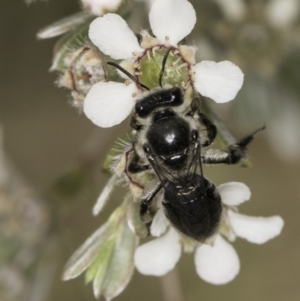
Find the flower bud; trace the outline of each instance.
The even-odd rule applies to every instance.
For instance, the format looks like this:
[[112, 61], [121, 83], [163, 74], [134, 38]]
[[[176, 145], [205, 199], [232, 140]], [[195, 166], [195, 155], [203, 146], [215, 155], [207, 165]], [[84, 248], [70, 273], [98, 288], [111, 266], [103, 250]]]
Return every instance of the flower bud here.
[[107, 13], [120, 13], [121, 10], [126, 10], [126, 12], [130, 6], [131, 8], [132, 1], [130, 0], [81, 0], [83, 6], [85, 10], [86, 10], [90, 13], [97, 16], [101, 16]]
[[93, 48], [83, 46], [75, 51], [68, 54], [65, 59], [65, 65], [68, 67], [59, 80], [59, 86], [68, 88], [72, 90], [73, 104], [76, 107], [81, 108], [86, 95], [90, 89], [92, 85], [100, 81], [106, 81], [106, 72], [104, 68], [102, 59], [98, 51]]

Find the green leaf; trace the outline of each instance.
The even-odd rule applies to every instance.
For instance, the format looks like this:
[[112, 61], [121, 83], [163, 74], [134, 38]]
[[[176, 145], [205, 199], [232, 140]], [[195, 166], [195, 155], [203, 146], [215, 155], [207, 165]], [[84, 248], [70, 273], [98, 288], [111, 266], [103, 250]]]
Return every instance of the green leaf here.
[[109, 222], [103, 225], [87, 239], [83, 245], [77, 250], [75, 252], [71, 257], [67, 263], [64, 269], [62, 277], [63, 280], [69, 280], [75, 278], [85, 271], [91, 264], [94, 261], [103, 245], [105, 244], [109, 229]]
[[118, 295], [125, 289], [131, 278], [134, 270], [134, 255], [136, 248], [138, 244], [138, 239], [132, 232], [128, 226], [126, 218], [124, 217], [123, 224], [119, 233], [115, 246], [114, 253], [111, 259], [110, 266], [105, 278], [105, 282], [102, 290], [102, 294], [104, 295], [107, 300], [111, 300]]
[[86, 270], [98, 256], [99, 252], [106, 243], [114, 235], [116, 227], [120, 221], [123, 217], [126, 211], [124, 205], [120, 205], [112, 214], [107, 222], [103, 225], [87, 239], [84, 243], [71, 257], [65, 266], [62, 278], [63, 280], [67, 280], [72, 279], [78, 276]]
[[71, 30], [75, 29], [83, 23], [90, 19], [90, 20], [96, 17], [88, 13], [83, 11], [70, 16], [64, 18], [51, 24], [48, 26], [40, 30], [37, 34], [37, 38], [42, 39], [46, 39], [59, 36]]
[[140, 202], [137, 202], [133, 200], [133, 198], [129, 201], [127, 211], [127, 218], [128, 224], [132, 232], [136, 235], [141, 238], [148, 236], [149, 232], [146, 224], [142, 222], [141, 218], [140, 217]]
[[115, 245], [116, 241], [116, 235], [111, 235], [110, 237], [106, 239], [104, 244], [102, 244], [101, 248], [96, 258], [85, 274], [85, 279], [86, 283], [88, 283], [94, 280], [94, 278], [97, 283], [97, 287], [101, 290], [103, 283], [106, 273], [106, 272], [109, 267], [109, 266]]

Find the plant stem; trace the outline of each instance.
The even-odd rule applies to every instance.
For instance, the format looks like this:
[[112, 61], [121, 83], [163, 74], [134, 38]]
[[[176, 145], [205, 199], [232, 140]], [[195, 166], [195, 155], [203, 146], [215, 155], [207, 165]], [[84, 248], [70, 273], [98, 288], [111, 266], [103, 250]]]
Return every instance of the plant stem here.
[[163, 298], [164, 301], [185, 301], [182, 289], [179, 275], [178, 270], [179, 269], [175, 268], [173, 270], [161, 278], [161, 283]]

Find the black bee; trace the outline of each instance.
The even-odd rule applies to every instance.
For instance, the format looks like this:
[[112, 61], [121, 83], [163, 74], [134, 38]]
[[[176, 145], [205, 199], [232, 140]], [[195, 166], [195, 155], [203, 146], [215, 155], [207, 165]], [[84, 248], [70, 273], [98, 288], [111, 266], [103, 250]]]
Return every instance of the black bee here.
[[[141, 219], [148, 222], [150, 206], [156, 195], [163, 189], [164, 194], [162, 203], [165, 215], [173, 226], [181, 233], [197, 241], [202, 242], [214, 235], [217, 231], [221, 219], [222, 209], [222, 204], [220, 196], [214, 184], [203, 176], [202, 164], [236, 164], [246, 157], [246, 148], [253, 138], [257, 131], [247, 136], [231, 146], [226, 150], [210, 150], [202, 154], [202, 149], [211, 145], [217, 135], [217, 128], [200, 110], [200, 97], [198, 93], [187, 107], [185, 103], [184, 92], [180, 87], [167, 87], [151, 91], [141, 99], [137, 101], [131, 121], [131, 125], [134, 130], [134, 139], [132, 147], [134, 154], [127, 165], [126, 174], [134, 174], [152, 170], [157, 178], [157, 184], [151, 192], [141, 198], [140, 211]], [[109, 63], [121, 70], [142, 87], [148, 89], [119, 66], [113, 63]], [[160, 86], [166, 59], [164, 57], [160, 81]], [[206, 131], [205, 137], [200, 134], [203, 127]]]

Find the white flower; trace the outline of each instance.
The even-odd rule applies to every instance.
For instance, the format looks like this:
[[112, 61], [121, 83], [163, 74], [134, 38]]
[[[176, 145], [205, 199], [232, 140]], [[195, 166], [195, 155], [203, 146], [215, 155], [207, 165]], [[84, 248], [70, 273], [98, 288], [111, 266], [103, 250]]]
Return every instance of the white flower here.
[[266, 16], [271, 25], [275, 27], [282, 28], [280, 27], [286, 28], [290, 27], [296, 21], [299, 16], [300, 12], [300, 5], [299, 0], [273, 0], [269, 2], [268, 2], [266, 6]]
[[[221, 196], [224, 209], [224, 217], [219, 232], [211, 245], [204, 244], [196, 248], [195, 255], [195, 262], [196, 270], [200, 278], [210, 283], [217, 285], [225, 284], [233, 280], [239, 272], [240, 268], [240, 264], [238, 256], [234, 248], [221, 236], [224, 235], [231, 241], [235, 240], [236, 236], [243, 238], [253, 243], [260, 244], [264, 243], [280, 234], [284, 224], [282, 218], [278, 216], [267, 217], [269, 218], [247, 216], [236, 212], [235, 207], [250, 199], [251, 194], [249, 189], [245, 184], [236, 182], [230, 182], [217, 187]], [[160, 209], [154, 218], [151, 228], [151, 233], [155, 236], [163, 234], [162, 236], [138, 247], [135, 253], [135, 266], [142, 274], [149, 275], [161, 276], [172, 270], [180, 258], [182, 241], [181, 238], [174, 229], [166, 224], [166, 217], [162, 218], [162, 209]]]
[[[142, 60], [159, 49], [167, 49], [171, 47], [173, 52], [179, 57], [178, 70], [185, 68], [189, 79], [201, 95], [211, 98], [218, 103], [228, 102], [234, 98], [243, 84], [243, 74], [240, 69], [231, 62], [225, 61], [218, 63], [211, 61], [205, 61], [195, 64], [194, 47], [178, 46], [179, 42], [191, 32], [196, 22], [195, 10], [187, 0], [160, 0], [154, 2], [149, 15], [151, 29], [156, 38], [152, 37], [146, 31], [142, 32], [143, 41], [139, 44], [138, 40], [127, 24], [118, 14], [107, 14], [94, 20], [90, 25], [89, 36], [93, 43], [104, 53], [117, 60], [124, 60], [121, 65], [139, 79], [139, 67]], [[101, 127], [110, 127], [123, 121], [130, 113], [136, 101], [143, 91], [134, 82], [124, 84], [113, 82], [95, 84], [87, 95], [84, 104], [84, 112], [95, 124]]]
[[97, 16], [102, 15], [108, 12], [112, 12], [117, 10], [120, 5], [122, 4], [122, 0], [81, 0], [82, 4], [86, 10], [93, 14]]

